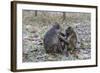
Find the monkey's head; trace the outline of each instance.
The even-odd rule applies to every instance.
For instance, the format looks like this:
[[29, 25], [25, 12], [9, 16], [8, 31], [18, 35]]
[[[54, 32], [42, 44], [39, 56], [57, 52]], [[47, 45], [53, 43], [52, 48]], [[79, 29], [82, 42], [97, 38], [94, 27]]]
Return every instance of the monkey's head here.
[[73, 28], [69, 26], [65, 31], [67, 36], [71, 34], [73, 32]]
[[52, 26], [56, 29], [60, 29], [60, 25], [56, 22], [55, 21], [55, 25]]

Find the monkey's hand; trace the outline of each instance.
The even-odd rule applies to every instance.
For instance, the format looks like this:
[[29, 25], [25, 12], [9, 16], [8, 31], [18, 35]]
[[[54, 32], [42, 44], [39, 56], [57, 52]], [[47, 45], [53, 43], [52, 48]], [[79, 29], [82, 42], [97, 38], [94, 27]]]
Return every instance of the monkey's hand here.
[[64, 37], [67, 36], [63, 33], [61, 32], [58, 34]]
[[58, 38], [62, 40], [65, 44], [69, 44], [68, 43], [66, 39], [66, 37], [61, 36], [63, 35], [58, 34]]

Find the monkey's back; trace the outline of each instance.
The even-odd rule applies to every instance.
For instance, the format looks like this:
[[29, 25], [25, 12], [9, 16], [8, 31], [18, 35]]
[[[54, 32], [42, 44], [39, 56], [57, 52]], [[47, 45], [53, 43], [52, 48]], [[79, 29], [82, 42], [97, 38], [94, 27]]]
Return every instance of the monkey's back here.
[[59, 42], [59, 39], [57, 35], [59, 34], [57, 33], [56, 29], [52, 28], [45, 34], [44, 39], [44, 47], [46, 50], [46, 51], [50, 50], [54, 51], [52, 50], [56, 50]]

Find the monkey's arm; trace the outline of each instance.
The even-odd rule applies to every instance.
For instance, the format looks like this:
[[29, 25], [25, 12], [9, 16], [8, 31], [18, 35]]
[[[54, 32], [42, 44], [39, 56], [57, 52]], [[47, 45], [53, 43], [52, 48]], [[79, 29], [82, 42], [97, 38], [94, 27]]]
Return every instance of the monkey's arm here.
[[64, 33], [60, 32], [60, 35], [64, 37], [65, 36], [66, 36]]
[[58, 38], [62, 40], [64, 43], [68, 44], [68, 43], [65, 37], [61, 36], [63, 35], [58, 35]]

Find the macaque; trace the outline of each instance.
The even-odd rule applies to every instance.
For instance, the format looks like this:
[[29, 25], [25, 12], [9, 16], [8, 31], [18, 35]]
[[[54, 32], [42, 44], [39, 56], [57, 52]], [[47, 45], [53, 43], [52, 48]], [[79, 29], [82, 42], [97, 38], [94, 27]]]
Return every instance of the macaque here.
[[73, 28], [71, 27], [69, 27], [65, 30], [66, 34], [67, 46], [67, 50], [68, 50], [72, 53], [74, 53], [72, 52], [76, 50], [77, 37], [77, 36]]
[[61, 43], [63, 42], [61, 42], [59, 37], [61, 29], [60, 25], [57, 23], [54, 24], [56, 25], [53, 25], [51, 29], [47, 31], [44, 37], [44, 47], [46, 51], [46, 53], [62, 53], [63, 51], [63, 49]]

